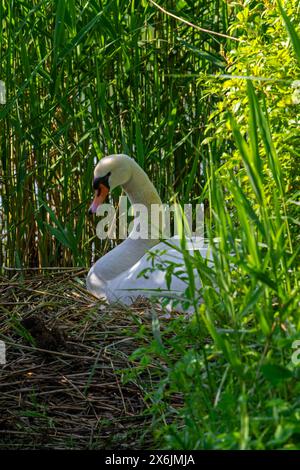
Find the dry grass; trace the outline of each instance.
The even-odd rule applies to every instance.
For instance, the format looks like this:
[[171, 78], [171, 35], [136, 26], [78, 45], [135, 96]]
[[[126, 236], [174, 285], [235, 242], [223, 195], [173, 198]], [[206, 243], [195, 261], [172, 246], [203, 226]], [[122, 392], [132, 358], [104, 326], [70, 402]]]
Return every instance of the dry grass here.
[[0, 448], [71, 448], [75, 449], [106, 448], [138, 448], [151, 446], [151, 435], [144, 436], [151, 418], [145, 414], [146, 405], [142, 397], [141, 384], [131, 382], [123, 383], [121, 371], [135, 366], [127, 358], [138, 345], [134, 335], [142, 321], [147, 323], [147, 305], [141, 303], [133, 307], [130, 312], [120, 308], [107, 307], [88, 294], [82, 285], [82, 272], [74, 270], [66, 272], [52, 272], [48, 275], [27, 273], [21, 280], [19, 274], [10, 279], [0, 278], [1, 305], [0, 310], [0, 339], [6, 342], [7, 350], [7, 364], [0, 367]]

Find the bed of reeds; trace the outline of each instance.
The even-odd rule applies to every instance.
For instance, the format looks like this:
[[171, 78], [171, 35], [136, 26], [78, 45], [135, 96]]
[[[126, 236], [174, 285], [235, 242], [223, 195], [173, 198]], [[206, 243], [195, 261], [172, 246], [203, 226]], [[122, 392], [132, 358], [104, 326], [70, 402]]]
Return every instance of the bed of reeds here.
[[40, 448], [73, 449], [149, 448], [153, 444], [152, 435], [149, 431], [151, 420], [144, 398], [145, 384], [151, 384], [151, 365], [140, 380], [124, 380], [124, 375], [136, 366], [129, 358], [133, 351], [143, 343], [143, 339], [138, 340], [135, 335], [143, 323], [146, 330], [150, 323], [151, 313], [148, 304], [138, 302], [128, 312], [123, 308], [103, 306], [84, 290], [80, 278], [83, 273], [74, 270], [66, 272], [53, 272], [47, 276], [39, 274], [33, 277], [29, 272], [21, 280], [17, 274], [10, 280], [0, 277], [1, 308], [0, 313], [0, 339], [6, 343], [6, 365], [1, 365], [0, 376], [0, 449], [36, 449]]

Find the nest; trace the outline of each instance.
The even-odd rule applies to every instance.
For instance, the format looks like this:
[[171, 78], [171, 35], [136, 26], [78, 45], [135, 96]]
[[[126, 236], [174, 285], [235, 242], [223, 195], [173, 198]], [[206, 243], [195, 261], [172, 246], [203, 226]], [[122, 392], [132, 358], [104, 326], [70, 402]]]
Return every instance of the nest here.
[[81, 274], [75, 270], [70, 272], [57, 272], [50, 275], [16, 276], [11, 279], [0, 278], [1, 305], [0, 310], [0, 338], [6, 344], [6, 365], [0, 365], [0, 449], [68, 449], [104, 449], [149, 448], [151, 444], [151, 434], [144, 431], [149, 429], [151, 417], [145, 413], [146, 405], [139, 380], [124, 378], [135, 365], [128, 357], [140, 345], [134, 336], [143, 322], [149, 323], [147, 316], [147, 303], [137, 303], [128, 312], [125, 308], [108, 307], [97, 300], [84, 289]]

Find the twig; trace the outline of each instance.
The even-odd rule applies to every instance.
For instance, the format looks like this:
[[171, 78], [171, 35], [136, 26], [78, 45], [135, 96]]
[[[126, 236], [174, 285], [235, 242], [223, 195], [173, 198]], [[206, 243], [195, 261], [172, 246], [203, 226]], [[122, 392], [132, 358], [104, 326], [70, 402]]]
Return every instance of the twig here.
[[218, 36], [233, 40], [238, 42], [242, 41], [241, 40], [235, 37], [227, 35], [223, 33], [216, 32], [200, 27], [176, 15], [168, 11], [159, 5], [154, 1], [153, 0], [149, 0], [152, 4], [165, 14], [176, 19], [177, 20], [190, 26], [198, 30], [198, 31], [205, 32], [209, 34]]

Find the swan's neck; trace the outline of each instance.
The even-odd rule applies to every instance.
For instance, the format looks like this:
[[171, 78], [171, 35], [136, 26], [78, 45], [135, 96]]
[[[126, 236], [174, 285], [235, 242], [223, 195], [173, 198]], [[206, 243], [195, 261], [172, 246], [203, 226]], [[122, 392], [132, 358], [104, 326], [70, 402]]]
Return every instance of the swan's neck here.
[[135, 265], [149, 249], [156, 245], [160, 241], [158, 237], [153, 239], [151, 236], [151, 206], [155, 204], [161, 205], [161, 200], [155, 188], [144, 171], [137, 165], [132, 163], [133, 167], [131, 173], [131, 177], [123, 187], [132, 205], [141, 204], [147, 209], [148, 215], [147, 224], [148, 222], [148, 237], [135, 240], [132, 236], [133, 231], [129, 234], [128, 238], [96, 262], [89, 277], [88, 283], [90, 291], [101, 292], [104, 296], [108, 294], [105, 290], [109, 289], [109, 282], [121, 274], [128, 271], [128, 276], [131, 267]]
[[157, 191], [145, 172], [139, 167], [134, 165], [131, 178], [123, 187], [130, 200], [131, 204], [141, 204], [145, 206], [149, 210], [151, 210], [151, 205], [156, 204], [162, 204], [162, 203]]
[[[137, 222], [137, 216], [135, 219], [137, 223], [141, 223], [143, 224], [143, 230], [148, 233], [148, 236], [142, 238], [147, 239], [149, 248], [159, 242], [159, 234], [163, 232], [164, 217], [161, 211], [160, 220], [157, 216], [157, 211], [162, 210], [162, 202], [156, 189], [144, 171], [134, 163], [133, 168], [132, 175], [130, 179], [123, 187], [132, 205], [134, 205], [139, 214], [139, 218]], [[131, 238], [134, 230], [129, 234], [129, 238]]]

